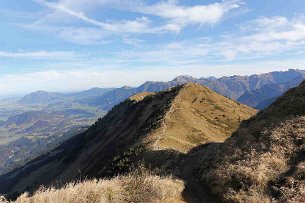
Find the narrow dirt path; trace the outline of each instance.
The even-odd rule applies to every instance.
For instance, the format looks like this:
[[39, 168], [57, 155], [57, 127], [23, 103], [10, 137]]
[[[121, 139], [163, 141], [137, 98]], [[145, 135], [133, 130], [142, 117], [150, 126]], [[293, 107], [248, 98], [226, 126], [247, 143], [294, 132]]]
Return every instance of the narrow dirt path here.
[[[167, 128], [166, 120], [172, 115], [174, 111], [180, 109], [180, 107], [177, 107], [177, 103], [179, 103], [182, 99], [181, 96], [185, 90], [184, 87], [178, 94], [178, 95], [172, 102], [171, 106], [169, 110], [164, 117], [162, 121], [162, 132], [158, 137], [153, 146], [154, 146], [154, 149], [157, 150], [159, 149], [158, 145], [160, 140], [164, 137], [165, 137], [165, 133]], [[177, 102], [178, 100], [179, 102]]]
[[[180, 178], [184, 180], [185, 184], [185, 188], [183, 192], [183, 197], [186, 202], [191, 203], [222, 203], [218, 199], [213, 196], [207, 188], [203, 188], [202, 185], [197, 182], [195, 177], [193, 173], [194, 165], [195, 164], [197, 160], [191, 156], [188, 156], [184, 161], [184, 162], [180, 168], [179, 173]], [[185, 88], [183, 88], [172, 102], [171, 106], [169, 110], [164, 117], [162, 123], [162, 130], [154, 144], [154, 149], [157, 150], [159, 149], [159, 144], [160, 140], [164, 138], [167, 129], [167, 125], [166, 121], [170, 118], [175, 111], [180, 109], [181, 108], [179, 104], [181, 104], [183, 94], [185, 90]]]

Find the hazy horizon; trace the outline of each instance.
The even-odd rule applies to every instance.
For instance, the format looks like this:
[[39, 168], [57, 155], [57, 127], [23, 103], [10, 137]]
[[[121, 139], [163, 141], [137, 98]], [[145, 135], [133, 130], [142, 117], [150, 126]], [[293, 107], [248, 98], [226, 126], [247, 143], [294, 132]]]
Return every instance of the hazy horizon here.
[[[54, 92], [60, 93], [67, 94], [75, 93], [87, 90], [94, 88], [120, 88], [125, 86], [136, 87], [137, 87], [145, 83], [146, 82], [152, 81], [155, 82], [166, 82], [171, 81], [177, 77], [180, 76], [188, 76], [193, 77], [198, 79], [201, 78], [215, 77], [218, 78], [229, 76], [239, 75], [240, 76], [247, 76], [257, 74], [261, 74], [270, 73], [268, 72], [255, 72], [257, 73], [249, 74], [235, 74], [229, 75], [231, 74], [226, 75], [216, 76], [212, 75], [208, 76], [199, 76], [195, 77], [191, 75], [178, 75], [169, 79], [165, 80], [146, 80], [135, 85], [132, 85], [124, 84], [120, 86], [90, 86], [86, 88], [82, 88], [78, 89], [70, 90], [62, 88], [60, 89], [33, 89], [32, 91], [28, 91], [16, 93], [0, 94], [0, 99], [8, 99], [16, 97], [22, 97], [28, 94], [39, 91]], [[271, 71], [269, 72], [280, 71], [287, 71], [292, 69], [295, 70], [305, 70], [305, 69], [293, 68], [286, 68], [288, 69], [283, 69]]]

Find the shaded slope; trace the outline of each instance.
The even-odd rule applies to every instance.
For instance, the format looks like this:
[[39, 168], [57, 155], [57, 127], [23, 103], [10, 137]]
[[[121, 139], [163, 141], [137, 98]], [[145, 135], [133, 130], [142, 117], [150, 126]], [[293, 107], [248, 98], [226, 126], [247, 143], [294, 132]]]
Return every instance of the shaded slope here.
[[57, 179], [66, 182], [82, 176], [97, 176], [100, 171], [105, 172], [115, 157], [115, 155], [119, 155], [136, 143], [138, 138], [154, 128], [157, 128], [160, 119], [169, 106], [171, 101], [178, 92], [181, 87], [177, 87], [169, 92], [163, 92], [155, 96], [155, 98], [147, 97], [140, 102], [131, 100], [127, 100], [115, 107], [104, 117], [97, 122], [84, 133], [78, 135], [69, 140], [53, 151], [48, 154], [33, 161], [26, 166], [18, 170], [13, 171], [0, 179], [2, 183], [7, 183], [1, 185], [1, 193], [11, 191], [24, 191], [26, 187], [34, 188], [42, 184], [48, 184], [55, 183]]
[[4, 183], [0, 188], [0, 192], [20, 192], [37, 188], [40, 184], [55, 184], [68, 182], [81, 177], [109, 177], [129, 170], [130, 166], [141, 159], [150, 160], [152, 164], [166, 165], [166, 154], [172, 153], [165, 150], [176, 150], [180, 152], [186, 152], [195, 146], [209, 142], [217, 142], [225, 140], [239, 125], [240, 120], [248, 118], [255, 114], [255, 110], [228, 99], [198, 84], [186, 84], [158, 93], [144, 93], [136, 95], [114, 107], [108, 114], [97, 122], [85, 132], [72, 138], [48, 154], [33, 161], [22, 168], [0, 177], [0, 181]]
[[271, 98], [263, 101], [258, 104], [255, 108], [259, 110], [262, 110], [267, 108], [268, 107], [279, 98], [277, 97], [273, 97], [275, 98]]
[[[304, 153], [305, 145], [305, 84], [304, 82], [298, 87], [290, 90], [286, 93], [268, 108], [260, 112], [255, 116], [249, 120], [243, 123], [236, 133], [223, 144], [215, 148], [202, 150], [202, 165], [199, 173], [202, 181], [208, 185], [213, 192], [225, 200], [237, 202], [304, 202], [305, 198], [305, 191], [304, 187], [305, 181], [305, 157]], [[207, 155], [208, 152], [214, 152], [211, 154]]]
[[237, 99], [237, 101], [257, 109], [263, 109], [267, 107], [274, 101], [288, 90], [299, 85], [305, 78], [305, 74], [304, 76], [299, 76], [290, 81], [286, 83], [274, 84], [274, 83], [266, 85], [258, 89], [251, 91], [247, 92]]

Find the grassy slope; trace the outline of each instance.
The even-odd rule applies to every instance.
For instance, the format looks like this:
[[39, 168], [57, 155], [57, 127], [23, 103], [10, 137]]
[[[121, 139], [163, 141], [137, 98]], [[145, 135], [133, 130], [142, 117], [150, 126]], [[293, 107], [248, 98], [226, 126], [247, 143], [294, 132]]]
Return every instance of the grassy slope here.
[[[238, 131], [221, 146], [213, 149], [204, 149], [202, 164], [200, 171], [200, 176], [203, 182], [207, 184], [213, 192], [225, 200], [237, 202], [269, 202], [273, 201], [280, 202], [305, 202], [305, 155], [305, 82], [298, 87], [290, 90], [267, 109], [261, 112], [256, 116], [245, 122]], [[213, 151], [209, 156], [205, 153]]]
[[178, 151], [186, 153], [191, 149], [201, 144], [212, 142], [222, 142], [230, 136], [238, 127], [242, 120], [248, 119], [256, 113], [256, 110], [236, 102], [216, 93], [210, 89], [194, 83], [189, 83], [184, 86], [174, 100], [169, 111], [168, 111], [160, 128], [153, 132], [149, 139], [156, 137], [156, 140], [152, 146], [153, 149], [174, 149]]

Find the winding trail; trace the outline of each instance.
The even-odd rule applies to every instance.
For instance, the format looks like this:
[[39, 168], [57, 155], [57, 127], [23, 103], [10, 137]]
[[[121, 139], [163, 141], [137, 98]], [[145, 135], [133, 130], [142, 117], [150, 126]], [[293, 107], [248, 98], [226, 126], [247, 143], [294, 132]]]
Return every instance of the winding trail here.
[[159, 145], [160, 140], [165, 137], [165, 133], [167, 128], [166, 120], [173, 114], [173, 112], [179, 109], [180, 109], [180, 107], [176, 107], [177, 103], [180, 103], [182, 100], [181, 96], [185, 90], [185, 87], [183, 87], [181, 91], [178, 94], [173, 100], [171, 104], [171, 106], [169, 110], [164, 117], [162, 121], [162, 131], [160, 135], [158, 137], [153, 146], [153, 147], [155, 150], [159, 150], [160, 149], [158, 145]]
[[[222, 203], [221, 201], [214, 197], [211, 193], [208, 188], [203, 188], [202, 184], [198, 183], [194, 174], [193, 175], [194, 165], [197, 161], [195, 156], [190, 155], [183, 160], [183, 164], [179, 168], [179, 176], [185, 183], [185, 188], [183, 192], [183, 197], [185, 202], [192, 203]], [[173, 113], [181, 108], [182, 97], [187, 87], [188, 86], [184, 86], [173, 100], [171, 106], [169, 110], [164, 117], [162, 121], [162, 130], [155, 142], [153, 147], [156, 151], [160, 149], [159, 145], [160, 141], [164, 138], [166, 133], [167, 127], [166, 121], [171, 117]]]

